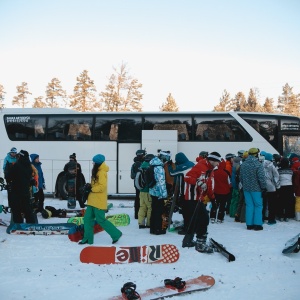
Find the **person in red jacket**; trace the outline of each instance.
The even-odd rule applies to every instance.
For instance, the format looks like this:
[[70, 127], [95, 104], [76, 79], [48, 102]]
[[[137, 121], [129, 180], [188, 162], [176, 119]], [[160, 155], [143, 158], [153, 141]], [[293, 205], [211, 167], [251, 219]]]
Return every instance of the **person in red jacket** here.
[[[215, 164], [219, 163], [222, 157], [217, 152], [213, 152], [204, 159], [200, 159], [196, 165], [190, 170], [186, 174], [184, 178], [185, 186], [185, 199], [194, 204], [193, 211], [190, 212], [189, 219], [186, 219], [187, 227], [187, 232], [182, 243], [182, 247], [191, 247], [195, 246], [196, 251], [203, 253], [212, 253], [213, 251], [212, 247], [206, 243], [208, 232], [207, 234], [207, 229], [209, 222], [209, 215], [206, 206], [207, 202], [210, 198], [214, 198], [212, 188], [214, 184], [210, 184], [209, 190], [206, 182], [210, 177], [211, 171]], [[193, 240], [195, 233], [197, 238], [196, 243]]]
[[223, 159], [218, 165], [214, 167], [213, 171], [214, 181], [214, 199], [211, 200], [212, 206], [210, 213], [210, 217], [211, 223], [215, 223], [216, 220], [218, 223], [222, 223], [224, 220], [226, 205], [229, 201], [231, 196], [231, 189], [230, 176], [229, 172], [225, 169], [226, 165], [225, 161]]

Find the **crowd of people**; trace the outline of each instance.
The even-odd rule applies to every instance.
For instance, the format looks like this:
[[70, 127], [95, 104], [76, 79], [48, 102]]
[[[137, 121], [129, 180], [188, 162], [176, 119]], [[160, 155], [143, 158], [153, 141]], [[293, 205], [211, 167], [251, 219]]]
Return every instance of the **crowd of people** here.
[[[12, 147], [4, 160], [3, 167], [3, 171], [6, 182], [9, 208], [11, 208], [11, 223], [23, 223], [24, 219], [28, 223], [38, 223], [37, 216], [38, 212], [44, 213], [44, 197], [45, 181], [40, 160], [38, 154], [30, 154], [25, 150], [18, 151], [15, 147]], [[92, 159], [93, 163], [93, 167], [91, 175], [91, 182], [89, 185], [89, 193], [86, 206], [83, 202], [79, 201], [81, 208], [86, 207], [84, 218], [84, 237], [78, 244], [93, 244], [94, 238], [94, 224], [95, 220], [112, 238], [112, 243], [116, 243], [122, 235], [121, 231], [105, 218], [105, 214], [107, 210], [107, 173], [110, 169], [105, 163], [105, 156], [101, 154], [97, 154]], [[81, 167], [76, 158], [76, 154], [74, 153], [69, 156], [69, 162], [64, 165], [64, 172], [67, 180], [72, 175], [80, 181], [81, 175]]]
[[[258, 231], [263, 230], [263, 224], [274, 225], [279, 221], [286, 222], [290, 219], [300, 220], [300, 162], [298, 154], [291, 154], [288, 159], [277, 154], [267, 153], [256, 148], [252, 148], [247, 151], [241, 150], [236, 154], [228, 153], [223, 159], [218, 152], [201, 151], [196, 159], [196, 163], [192, 162], [184, 153], [180, 152], [176, 154], [173, 162], [170, 151], [160, 151], [157, 155], [147, 154], [145, 150], [137, 150], [131, 170], [131, 178], [135, 179], [138, 170], [143, 169], [153, 168], [154, 183], [146, 185], [142, 188], [135, 186], [136, 190], [134, 213], [140, 229], [149, 229], [151, 234], [157, 235], [166, 234], [168, 226], [172, 220], [168, 220], [167, 210], [173, 200], [177, 210], [182, 213], [183, 221], [183, 228], [177, 232], [183, 236], [182, 247], [195, 247], [196, 251], [210, 254], [213, 250], [207, 241], [209, 223], [223, 223], [226, 214], [235, 219], [236, 222], [246, 223], [246, 229]], [[39, 155], [34, 153], [30, 154], [25, 150], [18, 151], [14, 146], [4, 159], [3, 171], [7, 187], [8, 203], [11, 210], [11, 222], [22, 223], [25, 219], [27, 223], [37, 223], [36, 213], [44, 210], [44, 198], [45, 181]], [[112, 243], [116, 243], [122, 235], [121, 231], [104, 218], [107, 207], [107, 174], [109, 170], [104, 154], [97, 154], [92, 158], [93, 164], [91, 175], [91, 182], [88, 186], [90, 192], [86, 204], [80, 203], [80, 207], [86, 207], [84, 218], [84, 236], [80, 244], [93, 244], [94, 240], [93, 226], [95, 220], [112, 237]], [[76, 159], [76, 155], [74, 152], [63, 170], [68, 174], [69, 165], [76, 162], [77, 176], [82, 170]]]
[[184, 153], [180, 152], [175, 155], [175, 162], [172, 161], [170, 151], [160, 151], [158, 155], [148, 154], [143, 150], [137, 150], [131, 170], [131, 178], [134, 178], [138, 168], [146, 168], [154, 165], [155, 186], [151, 187], [145, 187], [140, 191], [136, 186], [135, 210], [139, 228], [149, 228], [152, 235], [166, 234], [166, 227], [164, 221], [166, 207], [169, 207], [169, 200], [174, 198], [176, 204], [183, 217], [183, 228], [177, 232], [183, 235], [182, 247], [194, 247], [199, 252], [210, 254], [213, 250], [207, 242], [208, 229], [209, 223], [223, 223], [226, 214], [238, 221], [246, 224], [246, 229], [258, 231], [263, 230], [263, 224], [274, 225], [277, 221], [286, 222], [290, 219], [300, 220], [300, 162], [298, 154], [291, 154], [288, 159], [276, 154], [267, 153], [256, 148], [252, 148], [246, 151], [241, 149], [237, 154], [229, 153], [223, 159], [218, 152], [201, 151], [196, 159], [196, 164], [189, 160]]

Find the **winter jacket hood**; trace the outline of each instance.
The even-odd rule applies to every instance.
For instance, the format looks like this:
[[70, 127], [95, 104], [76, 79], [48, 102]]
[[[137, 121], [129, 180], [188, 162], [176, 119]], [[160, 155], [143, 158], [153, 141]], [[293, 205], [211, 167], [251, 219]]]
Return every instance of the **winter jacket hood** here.
[[34, 154], [30, 154], [31, 162], [34, 162], [35, 159], [39, 157], [39, 155], [37, 154], [32, 153]]
[[266, 184], [266, 188], [268, 192], [273, 192], [280, 188], [280, 185], [279, 174], [277, 170], [272, 161], [266, 160], [263, 162], [264, 172], [265, 170]]

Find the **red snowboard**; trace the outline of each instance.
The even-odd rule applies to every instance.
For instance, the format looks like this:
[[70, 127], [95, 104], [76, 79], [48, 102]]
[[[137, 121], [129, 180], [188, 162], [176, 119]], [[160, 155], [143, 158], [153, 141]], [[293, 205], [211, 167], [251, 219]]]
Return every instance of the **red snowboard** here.
[[[192, 293], [200, 291], [204, 291], [210, 288], [215, 284], [215, 279], [212, 277], [203, 275], [196, 278], [186, 280], [185, 288], [179, 291], [176, 288], [172, 289], [165, 286], [155, 287], [157, 288], [152, 288], [140, 293], [140, 299], [144, 300], [151, 299], [151, 300], [160, 299], [170, 298], [175, 296], [187, 296]], [[119, 295], [108, 299], [111, 300], [120, 300], [124, 299], [122, 295]], [[184, 299], [189, 299], [186, 297], [184, 297]], [[137, 290], [138, 293], [138, 287]]]
[[84, 263], [105, 264], [134, 263], [132, 262], [147, 263], [172, 263], [176, 262], [179, 258], [179, 252], [176, 246], [169, 244], [162, 244], [164, 245], [139, 246], [133, 247], [127, 246], [113, 247], [102, 247], [90, 246], [86, 247], [81, 251], [80, 256], [80, 261]]

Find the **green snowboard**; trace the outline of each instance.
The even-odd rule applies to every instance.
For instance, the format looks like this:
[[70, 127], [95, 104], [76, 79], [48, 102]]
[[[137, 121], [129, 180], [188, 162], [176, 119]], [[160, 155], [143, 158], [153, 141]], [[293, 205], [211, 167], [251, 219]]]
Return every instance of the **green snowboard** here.
[[[107, 215], [106, 218], [108, 220], [114, 225], [118, 227], [119, 226], [126, 226], [130, 224], [130, 218], [128, 214], [122, 213], [121, 214]], [[81, 225], [84, 224], [84, 217], [72, 217], [68, 219], [67, 223], [73, 223], [77, 225]]]

